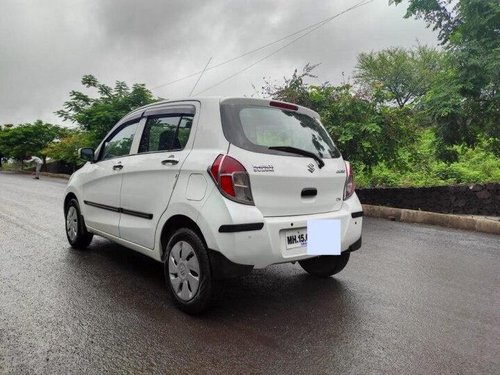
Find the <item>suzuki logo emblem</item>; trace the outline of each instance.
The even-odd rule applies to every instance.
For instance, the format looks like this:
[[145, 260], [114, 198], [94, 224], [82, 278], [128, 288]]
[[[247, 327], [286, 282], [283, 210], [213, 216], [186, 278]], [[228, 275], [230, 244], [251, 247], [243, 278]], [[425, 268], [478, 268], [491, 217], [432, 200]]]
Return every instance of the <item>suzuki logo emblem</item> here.
[[311, 163], [307, 165], [307, 168], [310, 173], [313, 173], [315, 169], [314, 164]]

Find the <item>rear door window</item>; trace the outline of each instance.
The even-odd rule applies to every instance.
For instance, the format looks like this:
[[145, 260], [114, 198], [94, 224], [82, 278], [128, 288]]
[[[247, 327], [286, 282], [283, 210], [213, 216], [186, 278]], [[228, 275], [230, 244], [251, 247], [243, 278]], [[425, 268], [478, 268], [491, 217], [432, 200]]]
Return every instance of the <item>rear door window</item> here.
[[139, 153], [180, 150], [184, 149], [184, 148], [187, 143], [192, 125], [193, 115], [171, 115], [161, 116], [162, 115], [149, 117], [146, 122], [139, 147]]

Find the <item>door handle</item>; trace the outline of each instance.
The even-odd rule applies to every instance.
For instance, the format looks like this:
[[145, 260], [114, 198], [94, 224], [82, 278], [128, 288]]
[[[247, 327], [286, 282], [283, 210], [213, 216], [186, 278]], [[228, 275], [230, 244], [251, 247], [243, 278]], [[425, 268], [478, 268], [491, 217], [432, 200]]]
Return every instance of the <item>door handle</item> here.
[[170, 157], [166, 159], [161, 161], [161, 164], [166, 165], [168, 164], [175, 165], [179, 163], [179, 159], [178, 159], [174, 157]]
[[123, 165], [119, 164], [117, 164], [113, 166], [113, 170], [121, 170], [123, 167]]
[[315, 197], [317, 194], [317, 189], [315, 188], [304, 188], [301, 193], [301, 197]]

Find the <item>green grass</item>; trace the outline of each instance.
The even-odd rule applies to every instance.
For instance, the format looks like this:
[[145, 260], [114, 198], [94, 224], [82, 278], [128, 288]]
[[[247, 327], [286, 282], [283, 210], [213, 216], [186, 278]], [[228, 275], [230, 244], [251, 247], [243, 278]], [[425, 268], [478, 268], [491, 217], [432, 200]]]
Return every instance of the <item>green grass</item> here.
[[434, 135], [431, 130], [424, 130], [420, 136], [415, 146], [401, 154], [398, 160], [393, 163], [383, 162], [378, 164], [370, 171], [360, 165], [356, 165], [355, 174], [357, 187], [411, 187], [436, 186], [466, 183], [479, 183], [500, 182], [500, 160], [494, 153], [490, 151], [493, 140], [483, 140], [473, 148], [463, 145], [455, 146], [451, 149], [456, 153], [458, 159], [454, 162], [445, 162], [437, 159], [434, 152], [436, 148]]

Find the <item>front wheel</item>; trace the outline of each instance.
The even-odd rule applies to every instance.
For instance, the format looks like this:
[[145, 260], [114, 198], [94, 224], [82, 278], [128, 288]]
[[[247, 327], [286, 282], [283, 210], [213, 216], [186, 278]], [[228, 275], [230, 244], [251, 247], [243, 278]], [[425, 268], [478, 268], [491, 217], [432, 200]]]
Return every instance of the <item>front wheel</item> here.
[[85, 249], [92, 242], [93, 234], [89, 233], [86, 228], [80, 210], [78, 202], [76, 199], [71, 199], [68, 203], [65, 210], [66, 214], [66, 227], [66, 233], [68, 241], [73, 248], [80, 249]]
[[300, 265], [305, 271], [314, 276], [321, 277], [325, 278], [333, 275], [338, 273], [343, 270], [349, 261], [350, 253], [344, 253], [337, 256], [320, 256], [300, 261], [299, 262]]
[[166, 259], [164, 265], [164, 272], [167, 286], [173, 298], [180, 309], [185, 312], [191, 314], [199, 313], [207, 309], [211, 304], [214, 299], [216, 292], [216, 285], [212, 275], [207, 249], [200, 237], [193, 231], [187, 228], [183, 228], [176, 231], [168, 242], [166, 249]]

